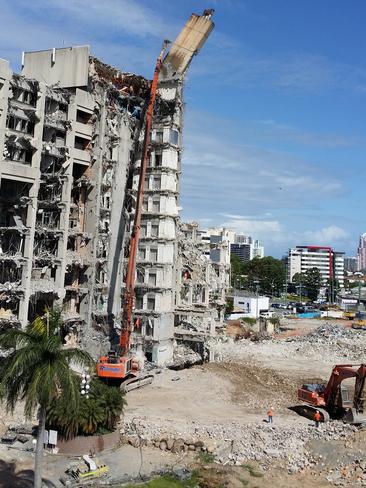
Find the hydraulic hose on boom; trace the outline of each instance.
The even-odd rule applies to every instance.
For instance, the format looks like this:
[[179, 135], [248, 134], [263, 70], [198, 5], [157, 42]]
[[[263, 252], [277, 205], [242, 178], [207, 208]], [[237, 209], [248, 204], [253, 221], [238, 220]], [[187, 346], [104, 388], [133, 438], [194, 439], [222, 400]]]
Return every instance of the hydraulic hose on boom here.
[[[99, 377], [112, 380], [123, 381], [128, 377], [134, 379], [137, 375], [139, 371], [139, 365], [137, 360], [130, 356], [130, 347], [131, 335], [133, 328], [133, 311], [135, 296], [135, 284], [136, 258], [139, 242], [141, 222], [142, 205], [144, 193], [144, 185], [146, 170], [149, 158], [149, 149], [151, 138], [151, 133], [159, 74], [162, 67], [164, 54], [169, 41], [165, 41], [157, 61], [151, 86], [149, 102], [145, 117], [145, 128], [142, 155], [139, 175], [137, 195], [134, 221], [131, 236], [126, 278], [126, 285], [122, 313], [122, 328], [120, 336], [119, 347], [119, 351], [112, 351], [106, 356], [100, 358], [97, 364], [97, 373]], [[153, 377], [149, 374], [147, 383], [142, 377], [143, 384], [150, 383]]]

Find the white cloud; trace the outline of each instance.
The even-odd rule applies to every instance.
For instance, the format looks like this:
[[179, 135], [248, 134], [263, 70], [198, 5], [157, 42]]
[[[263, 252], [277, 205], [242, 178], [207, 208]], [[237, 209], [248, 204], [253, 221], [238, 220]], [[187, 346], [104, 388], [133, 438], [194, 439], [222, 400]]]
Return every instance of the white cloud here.
[[313, 231], [308, 231], [304, 232], [302, 238], [308, 241], [306, 242], [312, 244], [327, 245], [331, 245], [338, 242], [344, 242], [349, 236], [349, 232], [340, 227], [336, 225], [332, 225]]
[[363, 142], [356, 138], [348, 136], [344, 136], [340, 134], [320, 133], [311, 132], [289, 125], [277, 122], [273, 120], [261, 120], [256, 122], [251, 129], [251, 134], [256, 138], [260, 138], [263, 140], [278, 140], [291, 142], [308, 146], [323, 147], [329, 148], [354, 146]]
[[[142, 37], [153, 36], [161, 37], [167, 29], [161, 16], [149, 8], [134, 0], [86, 0], [74, 0], [70, 1], [58, 0], [33, 0], [30, 2], [22, 0], [18, 0], [18, 10], [23, 7], [33, 12], [36, 17], [42, 17], [42, 11], [51, 22], [56, 19], [69, 22], [72, 25], [77, 24], [82, 30], [86, 30], [89, 26], [98, 26], [101, 30], [104, 26], [104, 37], [111, 34], [112, 30], [121, 32], [125, 32]], [[99, 33], [103, 36], [103, 31]]]
[[283, 231], [280, 222], [276, 220], [257, 220], [254, 218], [250, 219], [235, 219], [223, 222], [223, 226], [230, 228], [234, 230], [238, 233], [249, 235], [260, 238], [264, 236], [268, 236], [272, 233], [275, 233], [278, 238]]
[[[313, 163], [288, 152], [270, 149], [262, 145], [247, 145], [240, 125], [215, 118], [210, 115], [188, 110], [186, 118], [182, 174], [182, 200], [184, 215], [194, 216], [194, 210], [201, 217], [209, 217], [214, 212], [218, 221], [218, 214], [245, 215], [257, 215], [269, 212], [273, 215], [286, 210], [288, 219], [301, 207], [301, 210], [318, 208], [328, 199], [339, 195], [342, 190], [342, 182], [333, 176], [329, 176], [329, 172], [317, 161]], [[318, 195], [322, 196], [321, 202]]]

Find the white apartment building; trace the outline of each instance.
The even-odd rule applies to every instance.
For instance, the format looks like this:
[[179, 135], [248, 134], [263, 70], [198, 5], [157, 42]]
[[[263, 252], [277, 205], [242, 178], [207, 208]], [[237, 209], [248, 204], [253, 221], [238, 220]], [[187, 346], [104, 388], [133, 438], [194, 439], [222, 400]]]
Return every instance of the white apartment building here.
[[199, 230], [198, 232], [201, 238], [202, 243], [206, 244], [204, 252], [204, 255], [213, 262], [228, 265], [230, 266], [230, 248], [231, 244], [235, 241], [235, 233], [232, 229], [222, 228], [210, 228], [206, 230]]
[[323, 285], [325, 286], [330, 278], [334, 278], [338, 281], [341, 288], [344, 286], [344, 253], [334, 251], [331, 247], [313, 246], [296, 246], [296, 248], [289, 249], [288, 264], [288, 280], [291, 283], [295, 274], [300, 273], [306, 273], [307, 270], [315, 267], [319, 269], [323, 280]]

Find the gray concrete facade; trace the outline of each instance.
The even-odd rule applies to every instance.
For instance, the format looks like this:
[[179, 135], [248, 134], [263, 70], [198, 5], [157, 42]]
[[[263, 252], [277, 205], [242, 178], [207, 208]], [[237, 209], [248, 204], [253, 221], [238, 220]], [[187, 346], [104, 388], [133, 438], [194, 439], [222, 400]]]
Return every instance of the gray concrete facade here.
[[[24, 327], [47, 308], [58, 305], [63, 307], [65, 342], [84, 345], [95, 357], [106, 352], [110, 345], [117, 342], [124, 296], [124, 279], [129, 251], [129, 241], [134, 212], [144, 130], [144, 115], [149, 97], [150, 82], [140, 76], [123, 72], [92, 57], [88, 45], [23, 53], [21, 75], [12, 73], [7, 62], [0, 59], [0, 328], [15, 325]], [[202, 16], [193, 14], [164, 61], [160, 76], [151, 136], [150, 155], [146, 176], [140, 240], [136, 274], [135, 329], [133, 336], [133, 347], [142, 349], [149, 359], [160, 365], [171, 362], [176, 342], [175, 330], [177, 298], [182, 284], [177, 277], [177, 265], [181, 267], [179, 239], [179, 209], [183, 115], [183, 85], [186, 72], [193, 57], [203, 45], [213, 27], [210, 10]]]

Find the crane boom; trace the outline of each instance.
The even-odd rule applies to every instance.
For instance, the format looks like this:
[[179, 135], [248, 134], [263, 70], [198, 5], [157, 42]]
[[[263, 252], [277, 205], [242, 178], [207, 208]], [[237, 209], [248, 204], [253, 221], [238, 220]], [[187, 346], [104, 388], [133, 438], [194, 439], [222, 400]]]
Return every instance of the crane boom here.
[[126, 280], [126, 286], [123, 309], [122, 322], [122, 331], [120, 337], [120, 344], [122, 355], [130, 350], [130, 338], [132, 330], [132, 316], [135, 294], [135, 283], [136, 257], [140, 234], [142, 206], [144, 191], [144, 182], [149, 156], [149, 149], [154, 108], [158, 83], [158, 79], [168, 41], [164, 41], [163, 46], [157, 61], [151, 86], [149, 103], [146, 113], [145, 132], [144, 136], [142, 156], [139, 175], [135, 216], [131, 235]]

